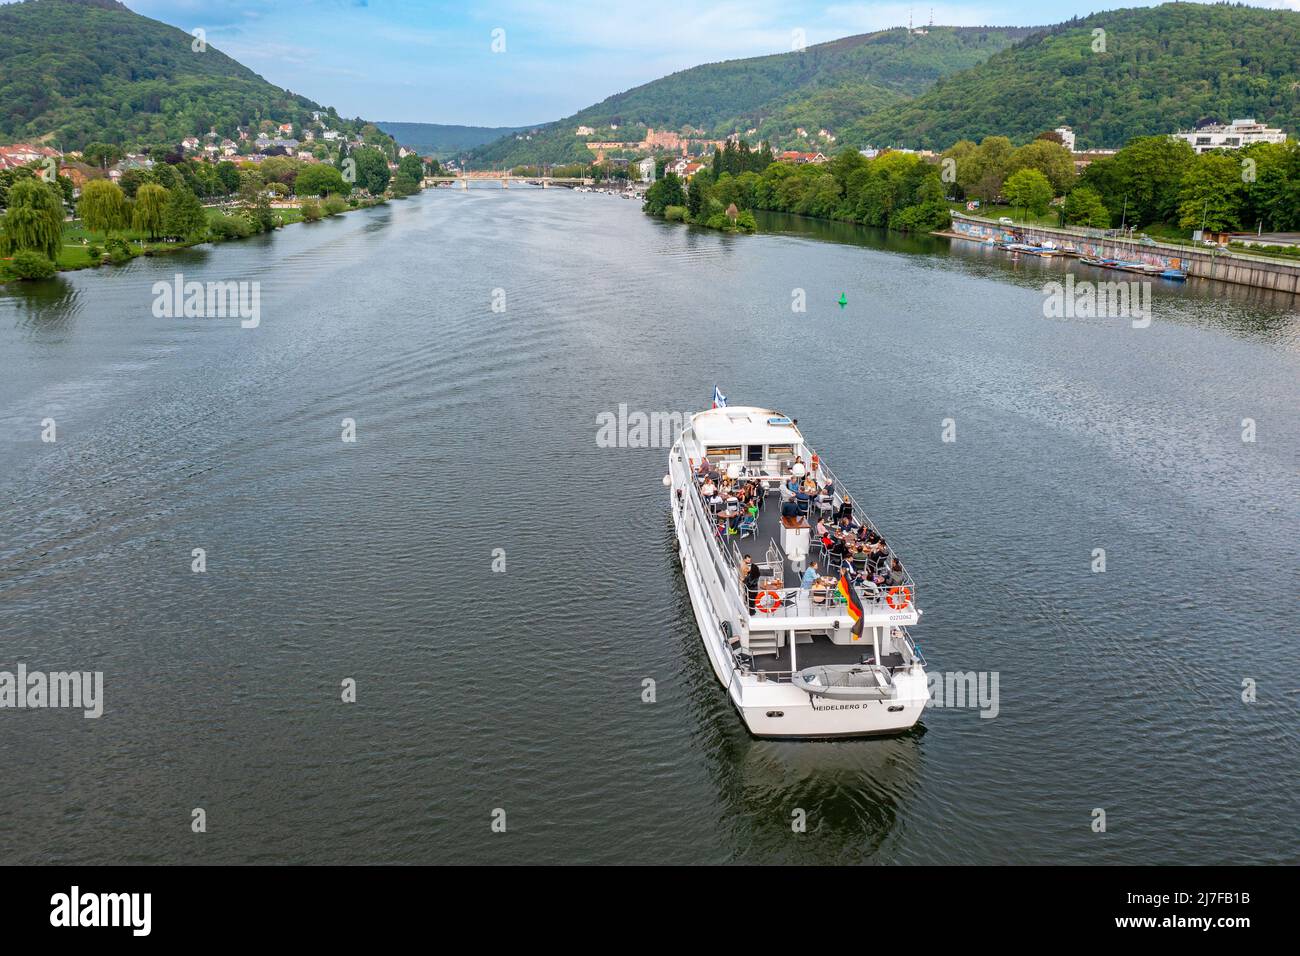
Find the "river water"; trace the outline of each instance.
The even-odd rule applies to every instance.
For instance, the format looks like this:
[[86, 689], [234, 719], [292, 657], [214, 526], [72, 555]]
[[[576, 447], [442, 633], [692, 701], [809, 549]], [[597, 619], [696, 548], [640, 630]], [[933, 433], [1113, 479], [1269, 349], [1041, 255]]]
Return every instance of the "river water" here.
[[[762, 236], [733, 237], [647, 220], [633, 202], [560, 190], [447, 190], [234, 244], [0, 289], [0, 669], [103, 671], [104, 716], [68, 710], [0, 710], [0, 862], [728, 862], [1079, 863], [1300, 862], [1297, 586], [1300, 304], [1231, 287], [1157, 286], [1149, 328], [1118, 318], [1043, 318], [1043, 286], [1067, 267], [953, 243], [769, 216]], [[749, 738], [706, 663], [676, 559], [662, 484], [666, 448], [601, 448], [596, 419], [603, 412], [689, 412], [707, 406], [716, 382], [734, 404], [767, 404], [793, 416], [909, 563], [926, 617], [913, 633], [936, 672], [997, 673], [998, 709], [937, 707], [905, 738], [825, 743], [764, 742]], [[244, 329], [237, 318], [155, 318], [153, 284], [181, 272], [186, 280], [260, 282], [260, 325]]]

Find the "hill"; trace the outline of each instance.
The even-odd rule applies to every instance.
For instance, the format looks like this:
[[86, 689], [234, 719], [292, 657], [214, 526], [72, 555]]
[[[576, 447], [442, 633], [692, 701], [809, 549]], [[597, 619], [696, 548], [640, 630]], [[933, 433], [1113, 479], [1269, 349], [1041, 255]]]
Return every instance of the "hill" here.
[[[477, 165], [513, 165], [524, 162], [581, 162], [591, 155], [584, 145], [585, 139], [634, 140], [648, 128], [675, 130], [690, 126], [714, 137], [754, 129], [753, 139], [766, 139], [777, 145], [797, 143], [797, 126], [814, 133], [823, 127], [833, 132], [871, 112], [922, 93], [943, 76], [971, 67], [1033, 32], [1033, 28], [974, 28], [932, 27], [925, 35], [900, 28], [855, 36], [786, 53], [707, 64], [684, 70], [610, 97], [563, 120], [531, 130], [531, 139], [509, 136], [476, 150], [472, 158]], [[576, 137], [575, 130], [582, 125], [594, 128], [592, 137]]]
[[26, 0], [0, 7], [0, 141], [51, 138], [62, 150], [77, 149], [92, 141], [118, 143], [171, 143], [214, 127], [224, 135], [232, 135], [236, 127], [267, 119], [305, 125], [315, 109], [329, 114], [333, 128], [360, 127], [361, 121], [346, 122], [307, 98], [279, 88], [209, 45], [201, 52], [192, 51], [193, 37], [185, 31], [136, 14], [114, 0]]
[[455, 156], [523, 129], [522, 127], [488, 127], [405, 122], [380, 121], [375, 124], [384, 132], [391, 136], [400, 144], [425, 155], [431, 154], [440, 159]]
[[[1133, 137], [1190, 128], [1203, 118], [1256, 117], [1295, 135], [1300, 126], [1300, 13], [1240, 6], [1173, 3], [1155, 7], [1107, 11], [1048, 28], [960, 73], [947, 76], [915, 100], [869, 111], [847, 130], [843, 139], [852, 145], [889, 144], [942, 149], [963, 138], [976, 140], [999, 133], [1022, 143], [1039, 132], [1064, 124], [1074, 128], [1080, 147], [1118, 147]], [[1104, 50], [1093, 50], [1096, 40], [1104, 38]]]

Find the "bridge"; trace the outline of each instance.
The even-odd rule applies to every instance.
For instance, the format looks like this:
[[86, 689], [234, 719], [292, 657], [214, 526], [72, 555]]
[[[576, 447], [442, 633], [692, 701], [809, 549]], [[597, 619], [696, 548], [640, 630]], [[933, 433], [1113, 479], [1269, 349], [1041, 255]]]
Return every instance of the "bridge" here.
[[424, 177], [423, 182], [426, 186], [441, 183], [453, 183], [464, 189], [468, 189], [471, 182], [482, 182], [487, 183], [500, 182], [502, 188], [509, 188], [510, 182], [540, 185], [543, 189], [554, 185], [569, 187], [594, 185], [595, 180], [587, 177], [559, 177], [516, 175], [508, 173], [484, 172], [468, 172], [460, 176], [444, 176]]

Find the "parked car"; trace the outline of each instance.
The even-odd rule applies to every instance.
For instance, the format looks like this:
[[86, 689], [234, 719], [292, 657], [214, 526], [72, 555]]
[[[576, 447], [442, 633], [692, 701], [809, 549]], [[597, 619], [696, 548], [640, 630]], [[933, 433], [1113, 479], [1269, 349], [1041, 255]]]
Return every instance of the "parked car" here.
[[1155, 240], [1150, 237], [1146, 235], [1141, 235], [1139, 239], [1140, 243], [1144, 245], [1153, 246], [1157, 244]]
[[998, 219], [999, 224], [1009, 226], [1014, 225], [1014, 221], [1010, 217], [1003, 216]]

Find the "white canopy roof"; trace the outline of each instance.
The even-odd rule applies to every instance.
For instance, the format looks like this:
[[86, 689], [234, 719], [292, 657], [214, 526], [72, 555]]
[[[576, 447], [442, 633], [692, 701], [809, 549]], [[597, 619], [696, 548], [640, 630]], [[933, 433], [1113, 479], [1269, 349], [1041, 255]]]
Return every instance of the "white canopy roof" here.
[[742, 406], [709, 409], [691, 416], [696, 440], [700, 445], [773, 444], [798, 444], [802, 442], [802, 437], [798, 429], [789, 418], [772, 409]]

